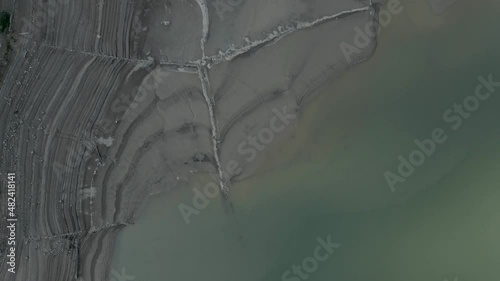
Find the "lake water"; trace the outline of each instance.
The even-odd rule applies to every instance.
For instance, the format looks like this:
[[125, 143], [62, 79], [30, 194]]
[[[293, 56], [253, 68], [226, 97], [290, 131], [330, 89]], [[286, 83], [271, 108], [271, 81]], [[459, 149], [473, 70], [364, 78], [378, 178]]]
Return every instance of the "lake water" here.
[[[318, 238], [328, 239], [341, 245], [305, 277], [291, 274], [288, 280], [393, 281], [433, 281], [454, 280], [489, 281], [500, 280], [500, 138], [500, 88], [463, 121], [460, 127], [453, 131], [451, 123], [443, 120], [443, 113], [475, 92], [479, 76], [493, 75], [493, 80], [500, 81], [500, 1], [471, 1], [459, 0], [441, 15], [435, 15], [424, 1], [403, 2], [404, 12], [394, 17], [382, 31], [376, 53], [369, 61], [353, 68], [339, 80], [323, 88], [321, 93], [304, 112], [298, 128], [287, 143], [269, 148], [270, 158], [258, 176], [232, 186], [231, 206], [219, 197], [211, 200], [207, 208], [192, 217], [188, 226], [177, 209], [180, 202], [192, 205], [193, 192], [188, 187], [152, 198], [136, 224], [125, 229], [118, 240], [114, 269], [124, 269], [138, 281], [170, 280], [183, 281], [261, 281], [282, 280], [282, 274], [314, 254]], [[416, 146], [414, 140], [431, 138], [433, 129], [441, 128], [448, 138], [402, 183], [397, 183], [393, 193], [384, 177], [386, 171], [397, 173], [399, 154], [407, 159]]]

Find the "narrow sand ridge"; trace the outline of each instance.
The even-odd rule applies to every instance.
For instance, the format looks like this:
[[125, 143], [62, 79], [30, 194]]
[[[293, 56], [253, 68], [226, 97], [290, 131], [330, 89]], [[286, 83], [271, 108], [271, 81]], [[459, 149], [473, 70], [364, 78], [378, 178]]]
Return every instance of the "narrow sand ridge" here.
[[[17, 174], [18, 195], [17, 274], [8, 273], [5, 258], [6, 220], [1, 221], [0, 280], [96, 280], [109, 280], [109, 269], [114, 250], [114, 241], [122, 228], [134, 223], [139, 209], [150, 195], [177, 187], [194, 173], [212, 173], [227, 197], [232, 182], [254, 175], [259, 162], [265, 159], [265, 154], [257, 154], [251, 162], [238, 148], [249, 136], [258, 134], [278, 114], [300, 116], [301, 108], [323, 82], [342, 74], [349, 66], [339, 48], [341, 42], [353, 42], [355, 27], [374, 21], [376, 6], [351, 0], [305, 3], [297, 0], [286, 9], [268, 6], [268, 1], [246, 1], [221, 15], [211, 2], [202, 0], [178, 1], [90, 1], [76, 5], [53, 0], [16, 1], [13, 13], [12, 33], [16, 39], [15, 49], [0, 90], [0, 135], [2, 146], [1, 176], [13, 171]], [[369, 58], [377, 45], [374, 40], [352, 63], [358, 63]], [[275, 138], [275, 142], [285, 139], [297, 121], [295, 117]], [[235, 175], [226, 173], [227, 167], [235, 161], [240, 164], [241, 171]], [[47, 15], [45, 23], [37, 20], [41, 14]], [[0, 193], [0, 200], [6, 200], [6, 194]]]

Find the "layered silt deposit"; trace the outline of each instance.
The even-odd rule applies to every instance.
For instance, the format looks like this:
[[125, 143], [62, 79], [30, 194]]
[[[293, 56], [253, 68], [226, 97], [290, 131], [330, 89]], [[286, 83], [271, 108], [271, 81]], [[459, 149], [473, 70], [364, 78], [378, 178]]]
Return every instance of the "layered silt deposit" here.
[[[255, 174], [259, 161], [265, 160], [265, 150], [257, 148], [270, 145], [269, 132], [273, 134], [271, 142], [283, 140], [292, 132], [302, 108], [322, 82], [341, 74], [351, 65], [367, 59], [376, 47], [375, 39], [349, 64], [338, 46], [343, 42], [351, 42], [356, 35], [355, 27], [365, 25], [376, 17], [376, 5], [348, 0], [334, 4], [327, 1], [295, 1], [274, 6], [265, 1], [250, 2], [244, 1], [221, 14], [216, 2], [194, 1], [92, 1], [79, 4], [64, 0], [17, 1], [13, 7], [11, 27], [16, 43], [0, 89], [0, 136], [2, 143], [1, 174], [16, 172], [18, 189], [17, 273], [7, 272], [5, 257], [7, 233], [2, 231], [0, 275], [3, 280], [108, 280], [114, 241], [120, 230], [135, 221], [139, 208], [151, 194], [175, 188], [194, 173], [209, 171], [228, 199], [232, 183]], [[248, 152], [251, 136], [257, 136], [260, 142], [254, 153]], [[263, 144], [258, 135], [268, 134]], [[6, 193], [0, 193], [2, 202], [6, 200]], [[5, 220], [1, 220], [0, 227], [5, 230]]]

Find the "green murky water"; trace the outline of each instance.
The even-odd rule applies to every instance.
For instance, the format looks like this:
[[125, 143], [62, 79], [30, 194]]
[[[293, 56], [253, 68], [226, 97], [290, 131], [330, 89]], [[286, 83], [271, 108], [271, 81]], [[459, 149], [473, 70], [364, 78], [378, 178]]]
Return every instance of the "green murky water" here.
[[[137, 224], [126, 229], [118, 242], [114, 268], [123, 268], [138, 281], [169, 280], [241, 281], [282, 280], [282, 274], [314, 254], [318, 237], [341, 244], [326, 260], [318, 263], [317, 268], [302, 276], [290, 274], [288, 280], [393, 281], [433, 281], [454, 280], [491, 281], [500, 279], [500, 172], [500, 88], [475, 111], [455, 130], [442, 118], [444, 112], [474, 93], [480, 75], [493, 74], [494, 80], [500, 81], [500, 2], [491, 0], [471, 1], [459, 0], [442, 15], [436, 17], [422, 1], [404, 2], [405, 11], [393, 18], [389, 26], [383, 29], [376, 54], [371, 60], [353, 69], [333, 85], [328, 85], [305, 113], [298, 128], [287, 144], [270, 149], [273, 160], [266, 164], [260, 176], [234, 186], [232, 190], [233, 211], [217, 196], [187, 226], [179, 212], [178, 203], [191, 203], [193, 194], [189, 187], [151, 200]], [[435, 128], [442, 128], [447, 138], [404, 183], [397, 183], [392, 193], [383, 174], [388, 170], [397, 173], [398, 155], [406, 157], [417, 147], [412, 141], [430, 138]]]

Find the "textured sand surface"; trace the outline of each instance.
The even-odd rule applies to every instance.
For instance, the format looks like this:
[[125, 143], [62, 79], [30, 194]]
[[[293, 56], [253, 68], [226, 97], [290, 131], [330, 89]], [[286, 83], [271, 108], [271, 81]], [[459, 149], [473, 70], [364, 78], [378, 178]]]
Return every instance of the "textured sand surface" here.
[[[300, 110], [322, 82], [341, 74], [351, 65], [368, 59], [377, 44], [374, 40], [348, 65], [339, 47], [341, 42], [352, 42], [356, 25], [362, 27], [376, 18], [378, 4], [348, 0], [336, 1], [245, 1], [220, 15], [211, 1], [85, 1], [77, 4], [63, 0], [14, 1], [12, 32], [16, 39], [15, 51], [0, 88], [0, 138], [2, 145], [1, 175], [14, 171], [18, 179], [18, 219], [17, 274], [7, 272], [5, 257], [6, 233], [5, 220], [1, 220], [0, 259], [0, 280], [84, 280], [109, 280], [109, 269], [116, 236], [122, 228], [134, 223], [137, 212], [149, 195], [173, 188], [196, 172], [211, 172], [227, 196], [232, 182], [254, 175], [260, 156], [250, 162], [237, 150], [242, 141], [268, 127], [277, 110], [300, 116]], [[277, 141], [285, 139], [294, 126], [295, 119], [274, 137]], [[232, 161], [239, 163], [242, 170], [235, 174], [226, 174], [226, 168]], [[1, 200], [6, 200], [5, 193], [0, 193]]]

